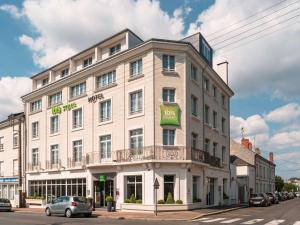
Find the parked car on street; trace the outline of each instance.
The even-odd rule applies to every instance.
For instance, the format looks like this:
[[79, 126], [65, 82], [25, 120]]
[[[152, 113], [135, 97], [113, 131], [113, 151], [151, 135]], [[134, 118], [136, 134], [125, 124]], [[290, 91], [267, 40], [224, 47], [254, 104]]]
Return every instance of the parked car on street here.
[[0, 211], [12, 211], [12, 206], [10, 202], [10, 200], [4, 198], [0, 198]]
[[53, 214], [60, 214], [64, 215], [69, 218], [75, 215], [81, 214], [89, 218], [92, 214], [92, 206], [87, 200], [85, 197], [71, 196], [63, 196], [52, 200], [52, 202], [46, 205], [45, 212], [47, 216], [51, 216]]
[[300, 193], [298, 192], [296, 192], [296, 197], [300, 198], [298, 197], [300, 197]]
[[266, 195], [267, 195], [269, 199], [272, 204], [278, 204], [279, 203], [279, 199], [278, 198], [274, 193], [270, 192], [266, 193]]
[[284, 201], [285, 199], [281, 192], [276, 192], [275, 194], [279, 201]]
[[251, 194], [249, 201], [249, 206], [270, 206], [271, 204], [269, 197], [264, 193], [254, 193], [256, 194]]

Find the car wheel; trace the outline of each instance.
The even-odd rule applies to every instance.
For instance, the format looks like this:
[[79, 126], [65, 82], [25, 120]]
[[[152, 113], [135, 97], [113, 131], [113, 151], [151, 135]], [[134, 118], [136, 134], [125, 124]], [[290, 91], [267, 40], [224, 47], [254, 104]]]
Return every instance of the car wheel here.
[[83, 215], [86, 217], [91, 217], [92, 214], [91, 213], [87, 213]]
[[72, 216], [72, 211], [69, 209], [67, 209], [65, 213], [65, 215], [67, 218], [71, 218]]
[[46, 214], [46, 216], [51, 216], [51, 212], [49, 208], [46, 208], [46, 212], [45, 210]]

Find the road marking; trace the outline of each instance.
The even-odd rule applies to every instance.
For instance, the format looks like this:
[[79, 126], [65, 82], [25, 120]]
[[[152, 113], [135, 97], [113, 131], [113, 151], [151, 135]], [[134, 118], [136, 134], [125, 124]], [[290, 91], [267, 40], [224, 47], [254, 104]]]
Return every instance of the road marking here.
[[263, 221], [265, 219], [255, 219], [241, 223], [242, 224], [250, 225], [253, 224]]
[[201, 218], [193, 220], [194, 221], [201, 221], [211, 219], [210, 217], [205, 217], [207, 218]]
[[208, 223], [215, 222], [227, 219], [225, 218], [214, 218], [216, 219], [212, 219], [203, 221], [203, 222]]
[[300, 225], [300, 221], [296, 221], [293, 225]]
[[282, 223], [286, 220], [274, 220], [272, 221], [271, 221], [265, 224], [266, 225], [277, 225]]
[[220, 222], [226, 224], [235, 222], [241, 220], [241, 218], [235, 218], [233, 219], [227, 220]]

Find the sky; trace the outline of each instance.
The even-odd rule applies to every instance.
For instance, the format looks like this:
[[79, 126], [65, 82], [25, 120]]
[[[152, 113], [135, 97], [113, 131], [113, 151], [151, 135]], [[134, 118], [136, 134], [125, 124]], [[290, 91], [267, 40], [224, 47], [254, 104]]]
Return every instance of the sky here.
[[244, 127], [244, 136], [249, 138], [255, 146], [260, 147], [265, 158], [271, 150], [274, 154], [277, 166], [276, 173], [286, 178], [293, 176], [300, 176], [300, 73], [300, 19], [300, 2], [296, 0], [180, 0], [80, 0], [0, 0], [0, 119], [4, 119], [9, 113], [21, 111], [23, 107], [19, 97], [31, 90], [31, 83], [29, 77], [125, 28], [129, 28], [145, 40], [152, 38], [162, 38], [178, 40], [189, 35], [200, 31], [206, 38], [214, 49], [214, 64], [227, 60], [229, 64], [229, 84], [236, 94], [231, 100], [231, 137], [240, 142], [241, 137], [241, 128]]

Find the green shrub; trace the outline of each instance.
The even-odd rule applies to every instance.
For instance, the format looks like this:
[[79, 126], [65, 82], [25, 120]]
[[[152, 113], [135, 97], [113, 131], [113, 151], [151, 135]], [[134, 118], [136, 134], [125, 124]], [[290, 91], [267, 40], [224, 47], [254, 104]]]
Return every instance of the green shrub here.
[[136, 203], [136, 198], [134, 194], [132, 194], [130, 198], [130, 203]]
[[106, 202], [113, 202], [113, 197], [111, 196], [107, 196], [106, 198]]
[[167, 204], [173, 204], [176, 202], [174, 200], [171, 192], [169, 192], [167, 196], [166, 203]]
[[131, 199], [125, 199], [125, 201], [123, 202], [127, 203], [131, 203], [130, 200]]
[[179, 199], [180, 200], [176, 200], [176, 204], [183, 204], [183, 201]]
[[194, 200], [193, 198], [193, 203], [201, 202], [203, 200], [196, 198]]
[[32, 199], [41, 200], [45, 200], [45, 197], [43, 196], [27, 196], [26, 199]]
[[160, 204], [165, 204], [165, 202], [162, 198], [161, 200], [158, 200], [157, 203]]
[[139, 199], [137, 200], [136, 201], [137, 204], [142, 204], [142, 199]]

